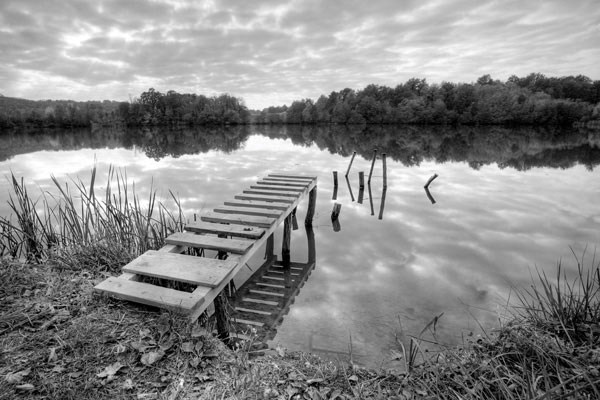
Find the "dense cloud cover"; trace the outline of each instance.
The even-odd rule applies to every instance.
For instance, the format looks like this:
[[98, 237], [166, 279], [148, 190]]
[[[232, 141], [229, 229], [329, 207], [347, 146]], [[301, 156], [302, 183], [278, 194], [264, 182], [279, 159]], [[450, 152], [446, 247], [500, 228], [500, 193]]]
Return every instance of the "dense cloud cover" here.
[[582, 74], [598, 80], [600, 9], [594, 0], [501, 1], [483, 0], [280, 1], [268, 0], [259, 1], [113, 0], [3, 0], [0, 4], [0, 94], [33, 99], [56, 98], [80, 100], [101, 99], [125, 100], [153, 87], [162, 92], [172, 90], [209, 95], [227, 92], [245, 99], [250, 109], [288, 103], [299, 98], [311, 98], [347, 87], [358, 89], [370, 83], [393, 86], [412, 77], [426, 78], [430, 82], [472, 82], [485, 73], [503, 81], [513, 74], [523, 76], [533, 71], [553, 76]]

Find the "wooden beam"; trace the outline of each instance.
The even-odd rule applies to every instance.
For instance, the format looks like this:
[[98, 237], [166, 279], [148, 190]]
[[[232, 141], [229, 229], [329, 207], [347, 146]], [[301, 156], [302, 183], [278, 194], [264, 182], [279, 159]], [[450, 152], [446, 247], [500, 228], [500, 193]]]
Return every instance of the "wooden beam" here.
[[270, 202], [265, 202], [249, 200], [233, 200], [231, 201], [225, 201], [224, 203], [226, 206], [241, 207], [278, 210], [285, 211], [290, 207], [289, 204], [284, 203]]
[[244, 200], [260, 201], [264, 201], [276, 203], [286, 203], [290, 204], [294, 203], [296, 199], [289, 197], [282, 196], [266, 195], [251, 194], [245, 193], [241, 193], [243, 194], [238, 194], [234, 196], [235, 199]]
[[213, 211], [217, 213], [246, 215], [267, 217], [272, 218], [276, 218], [280, 216], [283, 211], [253, 208], [237, 207], [233, 207], [223, 206], [221, 207], [216, 207]]
[[219, 223], [212, 223], [201, 221], [198, 221], [187, 224], [184, 230], [197, 233], [224, 234], [229, 236], [246, 238], [251, 239], [257, 239], [264, 235], [265, 230], [261, 228], [227, 224]]
[[232, 224], [245, 225], [255, 226], [263, 228], [269, 228], [275, 223], [276, 219], [272, 218], [255, 216], [233, 215], [221, 214], [213, 212], [205, 212], [201, 217], [201, 221], [211, 222], [228, 223]]
[[176, 232], [165, 239], [165, 243], [173, 245], [183, 246], [216, 250], [237, 254], [244, 254], [253, 245], [253, 241], [234, 239], [222, 238], [205, 235], [200, 235], [190, 232]]

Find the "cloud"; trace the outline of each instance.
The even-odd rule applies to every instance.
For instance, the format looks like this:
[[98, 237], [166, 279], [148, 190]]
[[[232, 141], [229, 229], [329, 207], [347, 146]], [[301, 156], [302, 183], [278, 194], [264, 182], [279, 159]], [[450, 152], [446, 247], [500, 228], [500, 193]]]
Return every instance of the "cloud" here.
[[32, 98], [59, 98], [70, 92], [82, 100], [112, 98], [124, 100], [132, 90], [134, 96], [151, 86], [161, 91], [173, 90], [209, 94], [228, 92], [247, 99], [251, 107], [262, 107], [306, 97], [314, 98], [347, 87], [358, 89], [372, 83], [394, 86], [412, 77], [423, 77], [431, 81], [473, 81], [487, 72], [497, 79], [537, 72], [553, 75], [585, 74], [596, 80], [600, 51], [596, 45], [600, 13], [592, 0], [503, 2], [464, 0], [445, 2], [436, 0], [422, 1], [264, 1], [249, 3], [240, 1], [186, 1], [182, 0], [134, 1], [101, 0], [96, 2], [77, 0], [60, 1], [12, 0], [0, 4], [0, 68], [15, 79], [4, 79], [3, 94]]

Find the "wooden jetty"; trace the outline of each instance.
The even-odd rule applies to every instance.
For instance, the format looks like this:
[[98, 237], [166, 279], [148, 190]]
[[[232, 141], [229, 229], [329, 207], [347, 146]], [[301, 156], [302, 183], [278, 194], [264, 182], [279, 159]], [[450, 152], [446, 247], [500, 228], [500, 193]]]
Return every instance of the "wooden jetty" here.
[[[267, 259], [259, 269], [241, 286], [237, 290], [230, 300], [232, 311], [231, 320], [236, 336], [241, 339], [250, 339], [265, 342], [274, 338], [278, 327], [283, 321], [300, 290], [308, 279], [316, 264], [316, 257], [314, 233], [311, 226], [306, 228], [308, 247], [308, 254], [307, 261], [303, 263], [279, 261], [275, 255], [267, 253]], [[250, 331], [255, 332], [249, 336]]]
[[[262, 245], [270, 241], [272, 247], [273, 233], [284, 220], [286, 230], [292, 214], [305, 195], [309, 197], [305, 225], [311, 227], [315, 208], [317, 177], [286, 173], [273, 173], [262, 179], [212, 211], [201, 214], [198, 222], [189, 223], [183, 232], [174, 233], [165, 240], [167, 244], [159, 250], [146, 252], [122, 268], [123, 272], [119, 277], [110, 277], [96, 286], [95, 290], [117, 298], [166, 309], [185, 315], [193, 322], [215, 300], [238, 272]], [[217, 251], [219, 259], [206, 256], [206, 250]], [[171, 288], [178, 285], [189, 288], [189, 291]], [[190, 253], [190, 248], [202, 256], [183, 254]], [[170, 284], [158, 285], [162, 281]]]

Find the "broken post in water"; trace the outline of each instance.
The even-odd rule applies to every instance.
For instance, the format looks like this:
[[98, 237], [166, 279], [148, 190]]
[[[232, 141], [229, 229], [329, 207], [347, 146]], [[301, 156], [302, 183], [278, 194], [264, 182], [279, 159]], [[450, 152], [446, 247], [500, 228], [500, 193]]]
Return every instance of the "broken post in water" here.
[[361, 171], [359, 173], [359, 188], [363, 188], [364, 190], [364, 173], [365, 172]]
[[378, 218], [380, 220], [382, 220], [383, 216], [384, 209], [386, 196], [387, 189], [384, 187], [382, 192], [382, 196], [380, 206], [380, 210]]
[[370, 183], [366, 186], [368, 186], [368, 192], [370, 204], [371, 211], [371, 215], [374, 215], [374, 207], [372, 193], [371, 187]]
[[432, 182], [438, 177], [437, 173], [434, 173], [434, 175], [430, 177], [428, 181], [426, 183], [424, 187], [426, 190]]
[[369, 174], [368, 179], [368, 184], [370, 184], [373, 171], [375, 163], [377, 156], [377, 149], [374, 149], [373, 156], [373, 157]]
[[339, 215], [341, 211], [341, 204], [340, 204], [336, 202], [333, 207], [331, 215], [331, 218], [333, 226], [334, 232], [336, 232], [340, 231], [341, 227], [339, 221]]
[[333, 193], [332, 200], [336, 200], [337, 199], [338, 185], [338, 175], [337, 171], [333, 171], [333, 175], [334, 187]]
[[433, 204], [437, 203], [436, 202], [436, 201], [432, 195], [431, 194], [428, 187], [426, 186], [425, 185], [424, 189], [428, 198], [431, 202]]
[[346, 179], [348, 177], [353, 161], [356, 155], [356, 151], [354, 151], [351, 158], [347, 171], [345, 175]]

